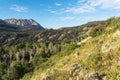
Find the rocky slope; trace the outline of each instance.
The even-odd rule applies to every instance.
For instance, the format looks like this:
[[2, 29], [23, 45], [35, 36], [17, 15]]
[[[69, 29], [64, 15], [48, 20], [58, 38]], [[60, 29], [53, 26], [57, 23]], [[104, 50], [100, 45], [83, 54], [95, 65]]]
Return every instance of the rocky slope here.
[[23, 42], [30, 42], [28, 41], [32, 42], [33, 40], [33, 38], [30, 38], [33, 37], [34, 34], [42, 30], [44, 30], [44, 28], [38, 23], [32, 19], [28, 20], [29, 19], [8, 19], [4, 20], [0, 19], [0, 46], [15, 44], [19, 43], [19, 41], [20, 43], [22, 39]]
[[0, 26], [3, 26], [4, 23], [4, 27], [6, 25], [7, 26], [11, 26], [21, 28], [18, 30], [33, 30], [31, 29], [36, 30], [43, 30], [44, 28], [38, 23], [34, 20], [32, 19], [27, 20], [29, 19], [18, 19], [10, 18], [12, 19], [0, 20]]
[[14, 19], [7, 19], [4, 21], [10, 24], [21, 26], [25, 26], [26, 27], [34, 25], [35, 26], [41, 26], [39, 24], [32, 19], [29, 20], [25, 19], [16, 19], [12, 18]]
[[[3, 42], [1, 43], [0, 44], [1, 45], [11, 45], [16, 44], [21, 42], [22, 39], [22, 43], [31, 42], [57, 42], [66, 41], [64, 42], [75, 41], [73, 42], [79, 41], [85, 38], [86, 36], [87, 38], [87, 34], [86, 32], [90, 29], [97, 26], [97, 24], [101, 24], [100, 25], [104, 24], [104, 21], [100, 22], [102, 21], [97, 21], [99, 22], [90, 22], [86, 24], [79, 26], [72, 27], [68, 28], [61, 28], [56, 30], [52, 29], [48, 29], [39, 31], [29, 30], [31, 31], [22, 30], [25, 29], [25, 28], [22, 29], [18, 27], [8, 27], [11, 25], [3, 26], [5, 27], [0, 27], [1, 32], [0, 33], [0, 40]], [[5, 29], [2, 29], [3, 28]]]
[[12, 25], [5, 22], [4, 20], [0, 19], [0, 33], [3, 32], [12, 32], [19, 31], [21, 30], [17, 27]]

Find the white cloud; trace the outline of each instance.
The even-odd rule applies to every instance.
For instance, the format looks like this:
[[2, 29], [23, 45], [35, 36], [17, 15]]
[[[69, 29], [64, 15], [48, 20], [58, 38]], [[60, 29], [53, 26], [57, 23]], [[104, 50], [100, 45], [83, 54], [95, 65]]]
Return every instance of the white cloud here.
[[61, 6], [63, 4], [57, 3], [54, 4], [57, 6]]
[[90, 0], [92, 1], [88, 1], [88, 4], [95, 7], [98, 6], [102, 9], [120, 9], [120, 0], [98, 0], [100, 1], [96, 0]]
[[70, 12], [71, 13], [78, 14], [88, 12], [92, 12], [96, 10], [92, 7], [86, 4], [85, 5], [78, 7], [74, 7], [66, 9], [65, 12]]
[[[102, 9], [106, 9], [115, 10], [119, 10], [120, 8], [120, 0], [78, 0], [77, 4], [76, 5], [78, 6], [67, 8], [66, 8], [65, 12], [73, 13], [74, 14], [78, 14], [92, 12], [96, 11], [96, 7], [98, 7]], [[86, 2], [81, 5], [79, 4], [81, 3], [84, 2]]]
[[73, 17], [69, 16], [65, 16], [67, 17], [60, 17], [59, 19], [62, 21], [66, 21], [67, 19], [67, 21], [75, 19], [74, 15]]
[[18, 12], [27, 12], [28, 9], [26, 7], [17, 5], [13, 5], [9, 8], [12, 10]]
[[51, 13], [56, 13], [56, 11], [48, 9], [50, 10], [47, 10]]
[[86, 0], [78, 0], [78, 3], [81, 3], [85, 1]]
[[50, 13], [57, 14], [55, 15], [60, 15], [65, 13], [64, 10], [64, 8], [63, 8], [56, 10], [52, 9], [54, 8], [49, 8], [46, 10]]

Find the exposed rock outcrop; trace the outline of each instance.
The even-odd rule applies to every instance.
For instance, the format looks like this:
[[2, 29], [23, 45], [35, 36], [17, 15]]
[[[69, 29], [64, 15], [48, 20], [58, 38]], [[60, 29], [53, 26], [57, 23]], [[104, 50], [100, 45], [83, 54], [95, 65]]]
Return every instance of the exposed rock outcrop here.
[[92, 72], [90, 73], [89, 73], [85, 76], [84, 80], [103, 80], [101, 75], [97, 72]]
[[13, 25], [25, 27], [30, 28], [43, 29], [44, 29], [41, 25], [34, 20], [32, 19], [27, 20], [29, 19], [16, 19], [13, 18], [4, 20], [6, 23]]
[[74, 63], [71, 67], [70, 71], [70, 75], [73, 76], [74, 76], [78, 75], [81, 70], [81, 65], [76, 63]]

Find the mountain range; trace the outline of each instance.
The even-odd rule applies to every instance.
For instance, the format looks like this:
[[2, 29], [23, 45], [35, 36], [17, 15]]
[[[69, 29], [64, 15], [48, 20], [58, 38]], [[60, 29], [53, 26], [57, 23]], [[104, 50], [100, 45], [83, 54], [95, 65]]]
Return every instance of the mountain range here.
[[[10, 19], [6, 19], [4, 20], [0, 19], [0, 29], [1, 27], [0, 31], [1, 29], [12, 31], [13, 30], [14, 31], [18, 31], [31, 30], [43, 30], [44, 28], [38, 23], [34, 20], [32, 19], [27, 20], [29, 19], [16, 19], [12, 18]], [[4, 26], [4, 27], [3, 28], [3, 26]], [[5, 27], [6, 27], [6, 28], [5, 29]], [[10, 29], [11, 30], [9, 30], [9, 29]]]
[[99, 24], [104, 24], [104, 21], [98, 21], [90, 22], [86, 24], [79, 26], [70, 27], [66, 28], [54, 29], [45, 29], [39, 24], [35, 21], [31, 19], [30, 20], [24, 19], [8, 19], [4, 20], [0, 20], [0, 41], [1, 41], [0, 45], [10, 45], [20, 43], [22, 39], [22, 43], [31, 42], [52, 42], [50, 41], [54, 42], [69, 41], [74, 41], [81, 40], [81, 39], [86, 37], [87, 36], [86, 32], [91, 28], [97, 26]]
[[[113, 17], [103, 21], [97, 21], [89, 22], [85, 24], [77, 26], [70, 27], [57, 29], [45, 29], [39, 25], [36, 21], [23, 19], [14, 19], [0, 20], [0, 80], [119, 80], [120, 78], [120, 24], [120, 17]], [[39, 29], [37, 30], [32, 26], [39, 26]]]

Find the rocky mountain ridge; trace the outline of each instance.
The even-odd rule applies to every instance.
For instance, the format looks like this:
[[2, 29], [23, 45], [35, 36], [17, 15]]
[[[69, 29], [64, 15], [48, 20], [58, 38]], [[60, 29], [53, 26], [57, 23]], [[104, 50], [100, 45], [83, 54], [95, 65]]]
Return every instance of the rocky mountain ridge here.
[[2, 25], [6, 26], [10, 25], [14, 27], [17, 27], [22, 28], [20, 27], [28, 29], [40, 30], [44, 29], [41, 25], [34, 20], [32, 19], [18, 19], [12, 18], [10, 19], [6, 19], [4, 20], [0, 19], [0, 26], [4, 26]]
[[[38, 31], [31, 30], [27, 31], [29, 30], [25, 31], [27, 30], [21, 31], [17, 31], [21, 29], [17, 28], [17, 27], [14, 28], [10, 28], [10, 26], [8, 30], [8, 26], [6, 27], [7, 26], [3, 26], [7, 28], [4, 28], [4, 29], [0, 27], [0, 41], [1, 41], [0, 45], [3, 46], [7, 45], [11, 45], [19, 43], [21, 43], [22, 40], [22, 43], [31, 42], [56, 42], [54, 43], [64, 41], [66, 42], [67, 40], [67, 42], [72, 41], [78, 41], [83, 39], [87, 36], [86, 32], [90, 30], [92, 28], [98, 26], [95, 24], [101, 24], [101, 25], [105, 23], [103, 22], [92, 22], [94, 23], [89, 23], [79, 26], [72, 27], [66, 28], [61, 28], [56, 30], [54, 29], [47, 29], [39, 31], [37, 30]], [[4, 34], [3, 32], [4, 30]]]
[[26, 26], [37, 25], [41, 25], [34, 20], [32, 19], [27, 20], [29, 19], [18, 19], [12, 18], [10, 19], [5, 19], [4, 21], [7, 23], [20, 26], [24, 26], [28, 27]]

